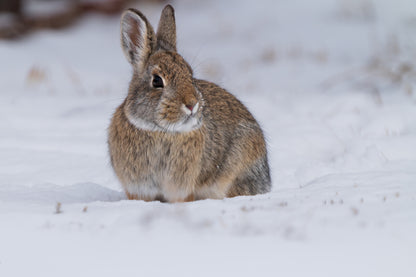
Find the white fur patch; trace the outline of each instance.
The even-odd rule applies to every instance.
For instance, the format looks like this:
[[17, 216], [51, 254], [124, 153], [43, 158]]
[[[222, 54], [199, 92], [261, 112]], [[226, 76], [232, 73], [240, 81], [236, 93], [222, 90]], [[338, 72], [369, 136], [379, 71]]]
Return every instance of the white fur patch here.
[[187, 189], [177, 185], [173, 186], [169, 184], [170, 180], [169, 178], [164, 178], [160, 175], [156, 174], [156, 177], [159, 178], [160, 183], [160, 187], [152, 183], [129, 184], [124, 187], [126, 191], [133, 196], [137, 196], [140, 199], [153, 200], [157, 198], [155, 197], [161, 196], [169, 202], [173, 202], [184, 201], [190, 193], [190, 189]]
[[153, 184], [131, 184], [125, 186], [126, 191], [130, 194], [136, 196], [140, 199], [155, 199], [157, 195], [161, 194], [160, 189]]
[[186, 132], [189, 132], [197, 129], [200, 128], [201, 124], [196, 117], [191, 117], [185, 122], [172, 123], [165, 121], [161, 121], [162, 126], [164, 131], [176, 133], [175, 132], [183, 133]]
[[162, 131], [163, 129], [157, 125], [151, 122], [144, 120], [143, 119], [131, 116], [130, 115], [129, 113], [126, 113], [126, 115], [130, 123], [134, 125], [136, 128], [147, 131]]
[[[195, 197], [198, 199], [208, 199], [206, 198], [213, 199], [222, 199], [226, 197], [226, 191], [222, 191], [218, 185], [219, 184], [212, 184], [210, 185], [206, 185], [197, 189], [195, 192]], [[227, 191], [229, 186], [227, 186], [226, 185]]]
[[193, 106], [192, 114], [195, 115], [198, 111], [199, 107], [199, 103], [198, 101], [194, 107]]
[[189, 132], [200, 128], [201, 123], [198, 119], [194, 117], [190, 118], [185, 122], [172, 123], [165, 121], [161, 121], [161, 126], [157, 125], [156, 124], [143, 119], [131, 116], [127, 112], [126, 115], [130, 123], [132, 123], [136, 128], [147, 131], [156, 131], [165, 132], [180, 133]]

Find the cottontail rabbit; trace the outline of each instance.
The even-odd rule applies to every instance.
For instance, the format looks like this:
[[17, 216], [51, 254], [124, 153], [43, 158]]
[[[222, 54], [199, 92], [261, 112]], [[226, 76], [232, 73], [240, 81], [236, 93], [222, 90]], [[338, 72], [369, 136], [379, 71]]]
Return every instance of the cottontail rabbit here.
[[212, 83], [194, 78], [192, 68], [176, 51], [176, 30], [173, 6], [168, 5], [163, 9], [156, 34], [144, 15], [139, 10], [129, 9], [123, 13], [121, 21], [121, 42], [123, 50], [134, 71], [127, 97], [114, 113], [109, 130], [108, 142], [112, 165], [129, 199], [139, 199], [147, 201], [157, 200], [171, 202], [189, 201], [208, 198], [221, 198], [270, 192], [271, 185], [265, 140], [261, 128], [245, 106], [231, 94]]

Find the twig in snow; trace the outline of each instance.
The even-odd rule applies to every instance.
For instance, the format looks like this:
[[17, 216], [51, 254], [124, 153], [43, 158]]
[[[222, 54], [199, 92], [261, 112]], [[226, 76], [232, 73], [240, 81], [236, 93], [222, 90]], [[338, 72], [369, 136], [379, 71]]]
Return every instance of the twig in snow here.
[[61, 207], [61, 203], [59, 202], [57, 202], [56, 205], [55, 209], [55, 213], [58, 214], [62, 213]]

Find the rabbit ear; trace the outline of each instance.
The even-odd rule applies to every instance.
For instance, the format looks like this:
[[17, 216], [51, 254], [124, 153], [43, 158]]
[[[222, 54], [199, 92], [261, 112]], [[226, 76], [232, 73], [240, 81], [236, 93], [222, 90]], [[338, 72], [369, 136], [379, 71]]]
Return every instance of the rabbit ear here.
[[129, 9], [123, 13], [121, 20], [121, 42], [123, 51], [127, 59], [133, 66], [137, 66], [140, 71], [143, 67], [153, 50], [155, 41], [155, 35], [152, 26], [148, 22], [144, 15], [140, 11], [133, 9]]
[[169, 51], [176, 51], [176, 28], [174, 10], [171, 5], [166, 5], [162, 12], [158, 27], [157, 34], [157, 47]]

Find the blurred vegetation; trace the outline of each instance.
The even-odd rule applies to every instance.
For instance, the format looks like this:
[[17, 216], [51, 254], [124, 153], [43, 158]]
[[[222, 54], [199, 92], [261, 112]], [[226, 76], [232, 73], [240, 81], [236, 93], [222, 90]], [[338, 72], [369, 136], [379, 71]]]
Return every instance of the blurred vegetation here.
[[[133, 0], [0, 0], [0, 38], [14, 39], [38, 29], [48, 28], [57, 29], [66, 27], [72, 24], [81, 16], [86, 13], [91, 12], [101, 13], [110, 15], [117, 14], [127, 6], [129, 2], [138, 2]], [[152, 0], [156, 2], [161, 2], [161, 0]]]

